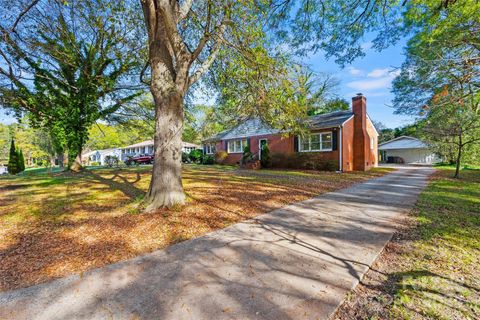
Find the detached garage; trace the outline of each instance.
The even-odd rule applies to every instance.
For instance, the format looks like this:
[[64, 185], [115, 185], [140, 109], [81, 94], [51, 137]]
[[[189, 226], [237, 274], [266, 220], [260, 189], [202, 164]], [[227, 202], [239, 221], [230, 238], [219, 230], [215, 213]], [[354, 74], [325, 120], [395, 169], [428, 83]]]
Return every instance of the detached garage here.
[[382, 162], [393, 163], [418, 164], [433, 164], [442, 160], [434, 153], [430, 150], [426, 144], [417, 138], [406, 136], [402, 136], [380, 144], [379, 143], [378, 150], [379, 150]]

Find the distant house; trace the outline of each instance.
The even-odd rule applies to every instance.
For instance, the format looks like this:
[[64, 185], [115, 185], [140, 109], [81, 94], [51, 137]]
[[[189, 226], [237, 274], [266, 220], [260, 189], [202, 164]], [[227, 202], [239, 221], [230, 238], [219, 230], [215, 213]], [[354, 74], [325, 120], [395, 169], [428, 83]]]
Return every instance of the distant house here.
[[434, 152], [429, 149], [428, 145], [416, 138], [407, 136], [402, 136], [380, 144], [378, 148], [383, 162], [413, 164], [433, 164], [441, 161], [441, 158], [437, 156]]
[[0, 164], [0, 175], [6, 174], [8, 173], [8, 169], [7, 166], [2, 165], [4, 164]]
[[297, 165], [301, 167], [321, 168], [323, 164], [327, 163], [336, 170], [345, 171], [359, 170], [364, 171], [378, 165], [378, 155], [377, 148], [378, 134], [366, 111], [366, 99], [363, 95], [359, 94], [352, 99], [352, 111], [339, 111], [310, 117], [307, 124], [310, 131], [308, 135], [303, 137], [294, 135], [286, 136], [285, 132], [281, 132], [266, 125], [258, 119], [250, 119], [231, 129], [227, 130], [205, 140], [203, 146], [205, 154], [214, 154], [220, 151], [224, 151], [228, 154], [222, 163], [235, 164], [240, 162], [244, 148], [248, 143], [252, 152], [261, 159], [261, 149], [263, 145], [267, 144], [272, 157], [277, 158], [273, 166], [284, 167], [291, 167]]
[[[154, 153], [154, 140], [147, 140], [138, 143], [127, 146], [121, 148], [121, 160], [126, 160], [127, 157], [131, 157], [139, 155], [152, 154]], [[200, 149], [202, 148], [198, 145], [186, 142], [182, 142], [182, 151], [188, 153], [196, 149]]]
[[120, 161], [121, 157], [121, 150], [118, 148], [109, 148], [111, 149], [97, 150], [92, 151], [82, 154], [82, 162], [86, 164], [87, 165], [91, 165], [92, 163], [96, 163], [99, 165], [106, 165], [106, 157], [109, 156], [116, 156]]

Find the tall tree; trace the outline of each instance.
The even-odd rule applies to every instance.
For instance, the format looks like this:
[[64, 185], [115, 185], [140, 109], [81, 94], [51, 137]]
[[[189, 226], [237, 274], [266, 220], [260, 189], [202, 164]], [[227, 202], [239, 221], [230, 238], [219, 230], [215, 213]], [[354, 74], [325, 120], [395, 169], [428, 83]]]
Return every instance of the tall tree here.
[[16, 151], [14, 140], [12, 138], [11, 142], [9, 156], [8, 168], [8, 172], [11, 174], [16, 174], [19, 172], [18, 159], [18, 155]]
[[447, 152], [443, 155], [451, 158], [453, 152], [457, 169], [454, 176], [459, 177], [459, 170], [465, 153], [480, 142], [480, 56], [480, 19], [478, 12], [480, 5], [477, 1], [459, 1], [448, 3], [438, 9], [436, 15], [428, 15], [420, 7], [416, 12], [412, 12], [412, 20], [419, 21], [424, 13], [423, 21], [417, 23], [422, 26], [408, 42], [406, 50], [406, 60], [402, 66], [400, 75], [394, 80], [393, 89], [395, 96], [394, 104], [398, 113], [415, 115], [424, 121], [423, 130], [424, 136], [437, 151]]
[[244, 56], [255, 57], [255, 49], [263, 49], [265, 41], [262, 18], [268, 6], [267, 2], [229, 0], [220, 2], [207, 0], [201, 1], [188, 1], [141, 0], [148, 34], [149, 60], [151, 76], [150, 87], [155, 103], [155, 161], [150, 186], [145, 198], [146, 210], [151, 211], [161, 207], [184, 203], [185, 199], [181, 178], [181, 140], [184, 123], [184, 102], [189, 90], [211, 67], [214, 62], [221, 57], [229, 58], [225, 53], [227, 48], [240, 52], [249, 53]]
[[16, 15], [10, 16], [0, 23], [0, 30], [3, 40], [0, 46], [0, 82], [7, 85], [0, 87], [0, 96], [4, 107], [13, 109], [19, 113], [27, 112], [33, 126], [46, 127], [55, 136], [64, 136], [70, 164], [79, 159], [83, 148], [88, 138], [88, 130], [96, 120], [104, 118], [139, 95], [140, 86], [127, 84], [126, 79], [141, 64], [134, 43], [138, 41], [134, 25], [139, 23], [135, 18], [135, 7], [125, 1], [110, 2], [99, 0], [90, 1], [80, 0], [69, 2], [58, 0], [35, 1], [35, 6], [29, 7], [22, 0], [19, 4], [1, 3], [14, 12], [25, 12], [19, 21]]

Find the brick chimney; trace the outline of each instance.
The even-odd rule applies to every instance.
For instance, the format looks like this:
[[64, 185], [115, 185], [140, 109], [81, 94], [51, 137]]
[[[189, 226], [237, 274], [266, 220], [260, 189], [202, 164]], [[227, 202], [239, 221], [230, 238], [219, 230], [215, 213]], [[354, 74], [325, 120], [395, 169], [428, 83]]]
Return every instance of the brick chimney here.
[[354, 136], [353, 159], [353, 170], [364, 171], [368, 168], [367, 159], [369, 143], [368, 138], [366, 126], [366, 121], [367, 117], [366, 112], [366, 99], [360, 92], [354, 97], [352, 99], [352, 110], [354, 114]]

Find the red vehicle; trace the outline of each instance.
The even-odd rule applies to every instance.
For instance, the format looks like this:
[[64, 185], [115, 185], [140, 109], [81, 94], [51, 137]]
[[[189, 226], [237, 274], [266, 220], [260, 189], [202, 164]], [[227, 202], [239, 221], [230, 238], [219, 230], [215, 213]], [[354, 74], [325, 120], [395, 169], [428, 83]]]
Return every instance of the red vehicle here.
[[138, 155], [140, 156], [129, 157], [126, 161], [125, 159], [125, 164], [128, 166], [133, 165], [148, 164], [152, 164], [154, 161], [154, 156], [152, 155]]

